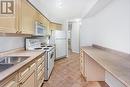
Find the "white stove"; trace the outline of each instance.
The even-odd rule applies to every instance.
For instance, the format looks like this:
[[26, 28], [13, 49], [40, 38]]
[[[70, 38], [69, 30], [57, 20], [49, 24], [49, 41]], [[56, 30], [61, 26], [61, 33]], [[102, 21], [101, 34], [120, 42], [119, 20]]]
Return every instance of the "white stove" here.
[[54, 62], [56, 55], [55, 46], [49, 46], [51, 45], [46, 46], [42, 45], [41, 44], [38, 39], [32, 39], [28, 38], [30, 39], [26, 39], [26, 50], [42, 50], [46, 53], [43, 55], [45, 55], [44, 59], [45, 57], [44, 61], [45, 59], [44, 63], [45, 65], [44, 64], [45, 68], [45, 80], [48, 80], [50, 76], [54, 66]]

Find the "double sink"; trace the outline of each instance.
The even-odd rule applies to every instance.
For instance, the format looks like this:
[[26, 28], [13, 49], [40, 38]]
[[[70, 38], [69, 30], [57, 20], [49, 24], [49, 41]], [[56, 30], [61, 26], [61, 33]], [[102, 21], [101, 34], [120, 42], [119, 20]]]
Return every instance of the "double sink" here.
[[7, 56], [5, 57], [0, 57], [0, 72], [1, 72], [9, 68], [10, 68], [15, 65], [22, 62], [28, 58], [30, 57], [28, 56]]

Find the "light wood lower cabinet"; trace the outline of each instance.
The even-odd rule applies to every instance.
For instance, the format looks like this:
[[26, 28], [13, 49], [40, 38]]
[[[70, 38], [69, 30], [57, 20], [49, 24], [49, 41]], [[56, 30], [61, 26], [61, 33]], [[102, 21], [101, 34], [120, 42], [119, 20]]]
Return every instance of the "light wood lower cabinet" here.
[[21, 68], [12, 75], [8, 77], [2, 81], [0, 83], [0, 87], [41, 87], [42, 83], [43, 85], [44, 79], [44, 56], [45, 55], [41, 56], [32, 61]]
[[37, 87], [41, 87], [42, 83], [43, 85], [44, 79], [44, 56], [43, 56], [38, 59], [37, 60], [37, 65], [36, 76], [37, 78], [36, 79]]
[[80, 69], [82, 74], [85, 78], [87, 81], [105, 81], [105, 69], [103, 68], [93, 59], [85, 52], [82, 50], [80, 52], [80, 66], [81, 68]]
[[18, 75], [19, 74], [15, 73], [14, 74], [10, 76], [1, 82], [0, 83], [0, 87], [18, 87], [18, 80], [17, 82]]
[[35, 73], [33, 73], [23, 82], [21, 82], [19, 87], [35, 87]]
[[84, 58], [85, 60], [83, 50], [80, 50], [80, 69], [81, 73], [85, 78], [85, 63]]

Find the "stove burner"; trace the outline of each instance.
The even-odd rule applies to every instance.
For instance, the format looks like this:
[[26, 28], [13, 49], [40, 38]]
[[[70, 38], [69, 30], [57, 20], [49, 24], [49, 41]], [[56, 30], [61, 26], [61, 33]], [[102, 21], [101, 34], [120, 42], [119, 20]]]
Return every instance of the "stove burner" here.
[[52, 46], [46, 46], [49, 47], [54, 47]]
[[35, 48], [35, 50], [38, 50], [43, 48]]
[[44, 48], [44, 50], [48, 50], [50, 48]]
[[45, 46], [40, 46], [43, 47], [47, 47]]

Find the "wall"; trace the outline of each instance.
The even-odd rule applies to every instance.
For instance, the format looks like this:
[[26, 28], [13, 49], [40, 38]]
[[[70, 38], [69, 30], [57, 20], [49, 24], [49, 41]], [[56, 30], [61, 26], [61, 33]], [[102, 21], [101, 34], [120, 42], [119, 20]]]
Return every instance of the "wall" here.
[[83, 34], [80, 39], [81, 39], [81, 46], [86, 45], [91, 45], [92, 43], [100, 45], [106, 47], [114, 49], [120, 51], [128, 53], [130, 53], [130, 0], [113, 0], [109, 5], [96, 15], [90, 18], [85, 19], [82, 21], [82, 25], [81, 32], [79, 33]]
[[80, 31], [80, 46], [91, 46], [93, 44], [94, 38], [94, 29], [89, 29], [89, 26], [93, 26], [93, 24], [92, 24], [90, 19], [88, 22], [87, 18], [86, 20], [82, 20], [82, 23]]
[[7, 51], [12, 49], [21, 48], [19, 47], [24, 47], [24, 39], [21, 37], [0, 37], [0, 52]]
[[71, 39], [71, 46], [72, 52], [74, 52], [79, 53], [80, 49], [79, 46], [80, 48], [79, 36], [80, 22], [74, 21], [76, 22], [72, 22], [72, 32], [71, 36], [72, 34]]

